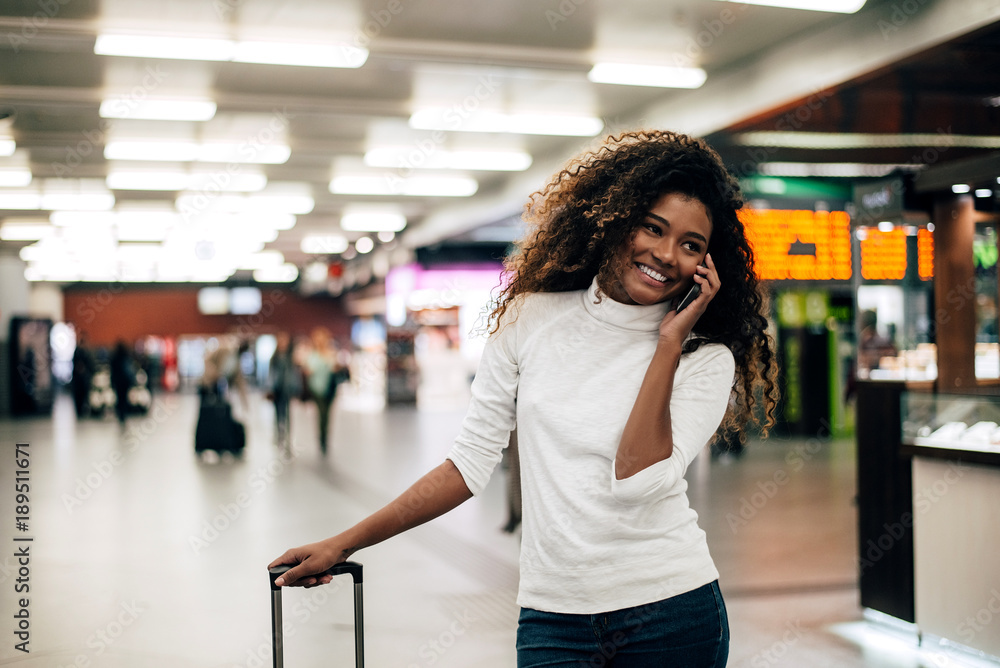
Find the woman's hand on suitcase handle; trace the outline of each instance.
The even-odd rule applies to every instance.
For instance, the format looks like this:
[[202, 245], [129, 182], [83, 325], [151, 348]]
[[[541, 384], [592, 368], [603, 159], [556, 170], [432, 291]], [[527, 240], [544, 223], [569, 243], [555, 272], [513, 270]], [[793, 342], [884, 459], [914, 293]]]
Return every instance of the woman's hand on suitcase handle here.
[[350, 557], [352, 551], [337, 547], [335, 543], [336, 537], [326, 540], [290, 549], [269, 564], [268, 569], [280, 565], [294, 565], [291, 569], [277, 579], [275, 583], [279, 586], [302, 586], [307, 588], [327, 584], [332, 581], [333, 576], [328, 574], [316, 577], [338, 563], [345, 561]]

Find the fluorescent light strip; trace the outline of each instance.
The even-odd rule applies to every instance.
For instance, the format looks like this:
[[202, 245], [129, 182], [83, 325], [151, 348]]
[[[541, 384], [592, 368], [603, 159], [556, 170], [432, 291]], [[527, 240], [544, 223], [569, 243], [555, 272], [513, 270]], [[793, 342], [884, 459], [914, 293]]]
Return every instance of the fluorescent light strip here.
[[343, 231], [374, 232], [398, 232], [404, 229], [406, 225], [406, 217], [398, 212], [356, 209], [352, 210], [348, 207], [340, 219], [340, 226]]
[[865, 4], [866, 0], [732, 0], [738, 3], [782, 8], [850, 14], [855, 13]]
[[[314, 199], [310, 196], [302, 195], [272, 194], [265, 191], [250, 196], [230, 195], [218, 195], [212, 196], [196, 193], [183, 193], [177, 197], [175, 208], [185, 215], [196, 215], [216, 213], [244, 213], [251, 212], [263, 214], [290, 215], [300, 215], [310, 213], [314, 207]], [[294, 219], [281, 218], [289, 228], [294, 225]]]
[[180, 141], [130, 140], [108, 141], [104, 149], [104, 157], [109, 160], [165, 161], [176, 162], [188, 162], [196, 160], [199, 152], [199, 147], [196, 143]]
[[374, 167], [406, 169], [441, 169], [499, 171], [525, 171], [532, 163], [532, 156], [522, 151], [482, 151], [460, 150], [452, 151], [437, 149], [427, 152], [415, 146], [407, 147], [376, 147], [366, 152], [364, 159], [366, 165]]
[[906, 164], [833, 163], [766, 162], [758, 164], [758, 171], [762, 174], [769, 176], [784, 177], [833, 177], [837, 178], [856, 177], [874, 177], [883, 176], [897, 170], [915, 171], [920, 165]]
[[6, 137], [0, 137], [0, 157], [9, 157], [13, 155], [16, 149], [16, 142], [12, 138]]
[[37, 241], [45, 238], [53, 234], [55, 228], [50, 225], [42, 223], [20, 222], [12, 222], [8, 221], [0, 225], [0, 240], [9, 241]]
[[303, 238], [300, 244], [300, 248], [304, 253], [311, 254], [340, 254], [347, 250], [349, 246], [349, 242], [344, 236], [335, 234], [307, 234]]
[[235, 50], [235, 45], [231, 40], [205, 37], [183, 37], [131, 34], [114, 34], [107, 33], [98, 35], [93, 52], [98, 55], [212, 61], [226, 61], [231, 60]]
[[599, 62], [595, 64], [588, 74], [588, 79], [596, 83], [667, 88], [695, 89], [701, 87], [706, 79], [706, 73], [702, 68], [645, 65], [622, 63]]
[[33, 191], [8, 191], [6, 192], [0, 192], [0, 210], [8, 209], [13, 210], [41, 210], [41, 197], [40, 193]]
[[267, 180], [264, 174], [243, 171], [233, 174], [225, 172], [196, 173], [168, 171], [138, 171], [116, 170], [109, 173], [106, 179], [107, 187], [114, 190], [183, 191], [188, 190], [204, 190], [208, 192], [253, 192], [261, 190], [266, 186]]
[[148, 120], [187, 121], [207, 121], [214, 117], [217, 107], [214, 101], [204, 99], [200, 100], [194, 99], [185, 100], [173, 99], [148, 99], [138, 100], [126, 95], [106, 97], [100, 105], [99, 115], [104, 118]]
[[957, 147], [980, 148], [1000, 148], [1000, 136], [975, 136], [938, 133], [890, 134], [864, 133], [777, 132], [763, 131], [738, 134], [733, 139], [739, 145], [790, 148], [823, 149], [853, 149], [895, 147]]
[[32, 172], [28, 169], [18, 168], [6, 169], [0, 168], [0, 187], [22, 187], [30, 185], [32, 180]]
[[253, 270], [253, 276], [254, 280], [259, 282], [274, 283], [290, 283], [295, 281], [298, 276], [298, 268], [293, 264], [287, 263], [274, 267], [270, 267]]
[[106, 143], [103, 156], [109, 160], [155, 161], [176, 162], [209, 162], [247, 164], [282, 164], [287, 161], [291, 153], [290, 147], [284, 144], [251, 145], [247, 143], [223, 143], [219, 142], [202, 144], [182, 141], [147, 140], [116, 140]]
[[245, 41], [237, 43], [233, 60], [237, 62], [297, 66], [340, 68], [359, 68], [366, 62], [369, 54], [367, 49], [345, 44], [330, 44], [286, 43], [255, 41]]
[[419, 129], [464, 132], [480, 132], [560, 136], [596, 136], [605, 126], [600, 118], [587, 116], [539, 114], [506, 114], [498, 112], [483, 111], [469, 112], [459, 107], [430, 107], [417, 110], [409, 117], [410, 128]]
[[343, 43], [304, 43], [300, 42], [242, 41], [205, 37], [181, 37], [158, 35], [124, 34], [105, 33], [98, 36], [95, 45], [94, 52], [99, 55], [209, 61], [222, 62], [229, 61], [262, 64], [338, 68], [359, 68], [366, 62], [369, 54], [367, 49]]
[[465, 177], [412, 177], [404, 179], [390, 175], [383, 176], [339, 176], [332, 179], [329, 186], [330, 192], [334, 194], [400, 196], [416, 196], [465, 197], [473, 195], [478, 189], [478, 181]]

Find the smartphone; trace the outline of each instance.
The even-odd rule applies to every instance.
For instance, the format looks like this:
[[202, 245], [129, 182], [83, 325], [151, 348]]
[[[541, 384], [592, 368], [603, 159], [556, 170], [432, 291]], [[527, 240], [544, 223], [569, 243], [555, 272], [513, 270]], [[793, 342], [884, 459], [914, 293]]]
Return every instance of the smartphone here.
[[[699, 284], [695, 282], [684, 297], [681, 300], [678, 304], [675, 310], [676, 312], [680, 312], [694, 301], [701, 293], [701, 288]], [[699, 266], [705, 266], [704, 264]]]
[[701, 287], [696, 282], [678, 304], [675, 310], [677, 312], [681, 311], [689, 305], [700, 295]]

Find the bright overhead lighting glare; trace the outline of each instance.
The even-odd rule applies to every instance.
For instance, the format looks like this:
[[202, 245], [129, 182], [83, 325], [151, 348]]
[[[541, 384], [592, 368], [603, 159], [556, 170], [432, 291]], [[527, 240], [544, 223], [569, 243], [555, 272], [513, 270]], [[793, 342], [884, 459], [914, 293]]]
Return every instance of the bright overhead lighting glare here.
[[0, 157], [9, 157], [13, 155], [16, 149], [16, 142], [12, 138], [6, 137], [0, 137]]
[[366, 254], [370, 252], [374, 249], [374, 242], [370, 237], [364, 236], [355, 241], [354, 247], [357, 252], [361, 254]]
[[966, 184], [954, 184], [951, 189], [953, 193], [958, 194], [963, 194], [971, 192], [971, 187]]
[[378, 232], [382, 231], [397, 232], [405, 228], [406, 224], [406, 217], [399, 212], [375, 209], [369, 210], [362, 208], [347, 208], [340, 220], [340, 226], [343, 231]]
[[235, 46], [231, 40], [203, 37], [183, 37], [131, 34], [99, 34], [95, 43], [94, 53], [98, 55], [212, 61], [227, 61], [232, 58]]
[[263, 64], [343, 68], [359, 68], [366, 62], [369, 54], [367, 49], [339, 42], [315, 43], [255, 41], [235, 41], [223, 38], [134, 34], [116, 34], [106, 33], [98, 36], [94, 49], [96, 55], [211, 61], [221, 62], [228, 61]]
[[488, 111], [469, 111], [459, 107], [429, 107], [417, 110], [410, 116], [409, 123], [410, 127], [416, 129], [464, 132], [508, 133], [519, 134], [565, 136], [596, 136], [603, 128], [605, 123], [599, 118], [589, 116], [544, 114], [510, 114]]
[[330, 234], [307, 234], [302, 240], [300, 246], [302, 252], [309, 254], [340, 254], [347, 250], [349, 243], [347, 239], [342, 235]]
[[993, 195], [993, 191], [989, 189], [975, 189], [975, 196], [979, 198], [987, 198]]
[[17, 210], [37, 210], [41, 208], [41, 196], [38, 192], [30, 191], [9, 191], [5, 192], [0, 192], [0, 210], [4, 209]]
[[387, 176], [339, 176], [332, 179], [329, 186], [330, 192], [334, 194], [398, 196], [417, 196], [466, 197], [473, 195], [478, 190], [478, 181], [467, 177], [412, 177], [404, 179], [389, 175]]
[[266, 283], [290, 283], [295, 281], [298, 276], [298, 268], [293, 264], [287, 263], [281, 265], [257, 269], [253, 271], [253, 277], [255, 281]]
[[391, 231], [379, 231], [377, 235], [379, 240], [384, 243], [391, 242], [395, 237], [395, 233]]
[[742, 133], [734, 136], [734, 142], [740, 145], [786, 148], [825, 149], [835, 150], [842, 149], [858, 149], [904, 147], [954, 147], [991, 149], [1000, 147], [1000, 136], [960, 135], [944, 133], [920, 133], [902, 134], [880, 133], [857, 133], [761, 131]]
[[104, 147], [104, 158], [110, 160], [165, 161], [176, 162], [187, 162], [195, 160], [198, 154], [198, 145], [192, 142], [174, 141], [138, 141], [121, 140], [117, 141], [109, 141]]
[[289, 158], [292, 152], [288, 145], [280, 143], [270, 143], [261, 145], [257, 143], [226, 143], [218, 142], [216, 143], [209, 143], [199, 146], [195, 160], [205, 162], [264, 164], [284, 164]]
[[597, 83], [652, 87], [694, 89], [702, 86], [706, 79], [706, 73], [702, 68], [647, 65], [620, 63], [601, 62], [595, 64], [588, 74], [588, 80]]
[[127, 95], [119, 97], [109, 97], [103, 100], [100, 106], [99, 115], [104, 118], [179, 121], [206, 121], [212, 119], [216, 112], [216, 103], [210, 100], [148, 99], [137, 99]]
[[359, 68], [366, 62], [369, 54], [367, 49], [345, 44], [331, 43], [319, 44], [254, 41], [245, 41], [237, 43], [233, 60], [238, 62], [298, 66], [341, 68]]
[[0, 240], [9, 241], [37, 241], [45, 238], [51, 235], [54, 230], [52, 226], [44, 223], [26, 222], [12, 222], [8, 221], [0, 225]]
[[412, 168], [423, 169], [447, 169], [497, 171], [525, 171], [532, 163], [532, 155], [518, 151], [450, 151], [439, 149], [427, 153], [420, 149], [411, 147], [378, 147], [367, 151], [364, 157], [365, 165], [376, 167], [402, 169]]
[[197, 172], [193, 173], [174, 171], [145, 171], [116, 170], [109, 172], [106, 181], [107, 187], [116, 190], [182, 191], [187, 190], [203, 190], [207, 192], [252, 192], [261, 190], [266, 186], [267, 180], [265, 174], [246, 171], [235, 173], [221, 172]]
[[743, 4], [747, 4], [783, 8], [851, 14], [856, 12], [865, 4], [866, 0], [735, 0]]
[[32, 174], [29, 169], [19, 168], [4, 169], [0, 168], [0, 187], [22, 187], [30, 185], [32, 178]]
[[758, 165], [758, 171], [763, 175], [778, 177], [828, 177], [835, 178], [858, 177], [875, 177], [884, 176], [896, 170], [915, 170], [921, 166], [913, 164], [880, 164], [858, 163], [808, 163], [786, 162], [765, 162]]
[[190, 175], [184, 172], [122, 171], [110, 171], [106, 178], [107, 187], [113, 190], [127, 190], [178, 191], [186, 189], [190, 181]]
[[883, 221], [878, 223], [878, 229], [880, 232], [887, 233], [894, 231], [895, 225], [891, 222], [887, 221]]

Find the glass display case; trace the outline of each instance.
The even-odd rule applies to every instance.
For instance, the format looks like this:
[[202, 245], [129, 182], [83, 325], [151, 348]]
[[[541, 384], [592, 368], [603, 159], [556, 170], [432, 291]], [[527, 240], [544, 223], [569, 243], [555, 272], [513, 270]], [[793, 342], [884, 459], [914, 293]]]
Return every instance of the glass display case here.
[[903, 392], [901, 399], [902, 443], [909, 445], [987, 453], [1000, 453], [1000, 397], [983, 395], [966, 395], [932, 394], [917, 392]]

